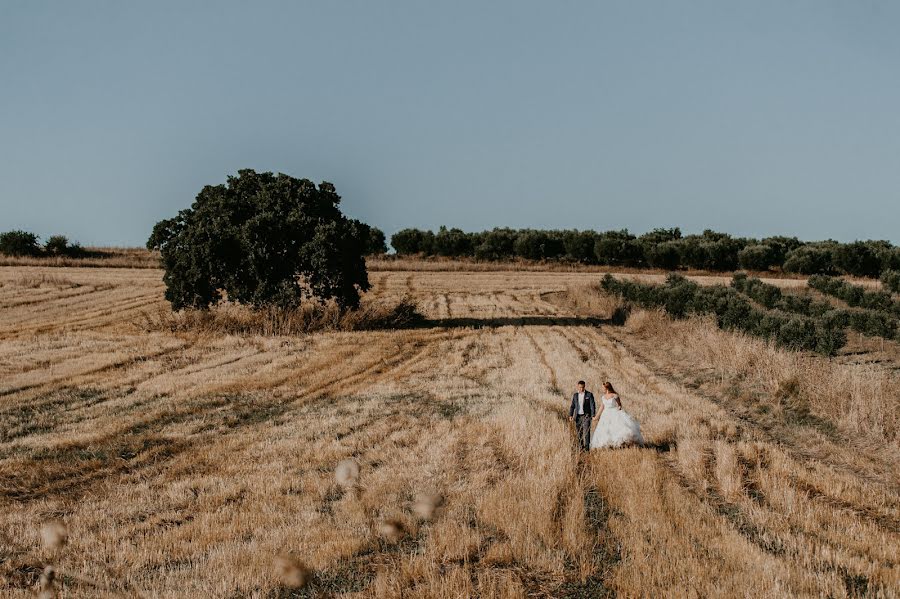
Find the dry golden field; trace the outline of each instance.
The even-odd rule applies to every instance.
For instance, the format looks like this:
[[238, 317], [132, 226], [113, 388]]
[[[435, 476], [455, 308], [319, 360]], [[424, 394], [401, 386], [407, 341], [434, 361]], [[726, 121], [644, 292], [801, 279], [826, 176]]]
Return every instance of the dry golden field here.
[[[575, 272], [379, 270], [370, 273], [374, 298], [415, 298], [429, 320], [419, 328], [396, 331], [327, 332], [305, 336], [256, 336], [146, 330], [146, 315], [163, 306], [161, 272], [154, 269], [50, 268], [24, 265], [0, 269], [0, 595], [29, 597], [45, 565], [55, 564], [59, 597], [713, 597], [900, 597], [900, 373], [895, 346], [875, 348], [862, 339], [836, 360], [791, 354], [721, 331], [702, 319], [673, 322], [656, 313], [635, 312], [623, 327], [605, 320], [614, 306], [591, 287], [601, 275]], [[565, 416], [574, 383], [581, 377], [595, 390], [604, 378], [615, 382], [626, 408], [640, 420], [649, 446], [577, 455]], [[61, 546], [41, 528], [63, 522], [69, 542]]]

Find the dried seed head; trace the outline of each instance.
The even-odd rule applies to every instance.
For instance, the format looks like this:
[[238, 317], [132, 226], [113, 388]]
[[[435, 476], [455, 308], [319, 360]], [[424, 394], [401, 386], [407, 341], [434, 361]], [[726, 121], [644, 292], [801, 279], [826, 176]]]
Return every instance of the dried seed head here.
[[39, 589], [37, 595], [38, 599], [54, 599], [56, 596], [55, 577], [56, 573], [54, 568], [48, 565], [45, 568], [39, 580]]
[[358, 482], [360, 471], [359, 465], [355, 460], [347, 459], [338, 463], [335, 472], [335, 479], [338, 484], [345, 489], [352, 487]]
[[412, 505], [413, 512], [422, 520], [430, 520], [433, 516], [435, 511], [443, 502], [442, 496], [438, 494], [418, 494]]
[[398, 520], [392, 518], [390, 519], [385, 519], [379, 522], [377, 528], [378, 534], [386, 541], [390, 543], [398, 543], [404, 535], [406, 531], [404, 524]]
[[48, 521], [41, 527], [41, 537], [44, 547], [52, 551], [56, 551], [62, 548], [66, 543], [68, 539], [68, 531], [66, 525], [59, 521]]
[[302, 588], [307, 585], [311, 576], [311, 571], [300, 561], [292, 555], [284, 553], [277, 556], [274, 563], [276, 574], [285, 586], [296, 588]]

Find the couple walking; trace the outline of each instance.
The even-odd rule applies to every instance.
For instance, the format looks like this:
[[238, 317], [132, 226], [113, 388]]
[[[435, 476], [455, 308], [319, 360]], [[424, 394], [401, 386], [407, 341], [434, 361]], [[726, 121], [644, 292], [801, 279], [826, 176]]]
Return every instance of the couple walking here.
[[[574, 420], [579, 444], [583, 452], [593, 448], [618, 447], [628, 444], [644, 444], [639, 423], [629, 414], [623, 410], [621, 400], [610, 382], [603, 382], [604, 392], [601, 397], [599, 412], [593, 394], [586, 390], [586, 382], [578, 381], [576, 391], [573, 395], [568, 417]], [[597, 427], [591, 437], [591, 424], [595, 416], [598, 420]]]

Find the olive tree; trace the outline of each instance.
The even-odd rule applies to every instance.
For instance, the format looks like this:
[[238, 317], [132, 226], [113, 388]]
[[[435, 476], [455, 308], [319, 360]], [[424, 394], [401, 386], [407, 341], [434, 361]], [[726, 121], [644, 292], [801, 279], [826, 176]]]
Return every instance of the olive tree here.
[[204, 186], [190, 208], [180, 211], [176, 217], [157, 222], [147, 243], [148, 248], [160, 250], [166, 287], [165, 296], [174, 308], [206, 308], [224, 299], [254, 306], [294, 307], [305, 298], [332, 299], [345, 308], [359, 306], [359, 292], [370, 288], [363, 254], [371, 247], [369, 227], [342, 214], [339, 208], [340, 197], [331, 183], [323, 182], [317, 186], [310, 180], [246, 169], [228, 178], [226, 184]]

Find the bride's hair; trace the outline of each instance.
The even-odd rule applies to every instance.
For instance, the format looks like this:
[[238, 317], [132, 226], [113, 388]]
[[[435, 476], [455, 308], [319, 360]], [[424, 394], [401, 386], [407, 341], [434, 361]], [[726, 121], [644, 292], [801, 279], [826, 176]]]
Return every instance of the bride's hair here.
[[603, 383], [603, 387], [605, 388], [607, 392], [611, 394], [615, 394], [617, 393], [613, 387], [613, 385], [608, 381], [607, 381]]

